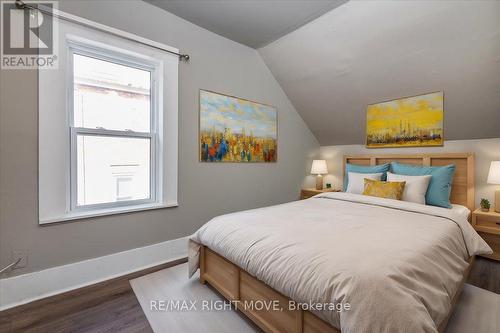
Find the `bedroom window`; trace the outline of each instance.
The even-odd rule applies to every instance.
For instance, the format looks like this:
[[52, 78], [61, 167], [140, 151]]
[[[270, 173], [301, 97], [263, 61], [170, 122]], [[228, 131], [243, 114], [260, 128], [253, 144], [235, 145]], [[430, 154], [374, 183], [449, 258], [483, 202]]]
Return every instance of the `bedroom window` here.
[[80, 45], [71, 45], [70, 52], [72, 82], [69, 93], [70, 99], [71, 171], [71, 209], [75, 210], [128, 205], [142, 203], [155, 202], [156, 198], [155, 190], [157, 167], [155, 161], [161, 158], [155, 149], [158, 139], [156, 121], [158, 113], [155, 100], [155, 91], [158, 91], [155, 65], [146, 62], [103, 50], [89, 49]]
[[[107, 215], [177, 206], [178, 150], [178, 57], [153, 46], [158, 45], [173, 51], [178, 49], [134, 36], [142, 42], [138, 43], [128, 39], [129, 34], [110, 28], [113, 35], [60, 21], [58, 70], [38, 70], [39, 122], [38, 137], [39, 199], [39, 223], [44, 224]], [[119, 38], [120, 33], [128, 38]]]

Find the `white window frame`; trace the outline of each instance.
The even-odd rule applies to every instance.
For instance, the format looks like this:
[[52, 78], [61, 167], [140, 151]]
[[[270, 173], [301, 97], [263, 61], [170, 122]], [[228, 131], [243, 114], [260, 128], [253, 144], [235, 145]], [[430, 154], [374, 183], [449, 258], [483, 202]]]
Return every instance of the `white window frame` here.
[[[162, 68], [160, 63], [132, 56], [118, 51], [104, 48], [88, 42], [68, 39], [68, 88], [67, 95], [70, 141], [70, 175], [69, 212], [84, 212], [128, 206], [133, 206], [156, 203], [161, 196], [160, 187], [156, 185], [161, 171], [162, 151], [156, 148], [159, 144], [159, 137], [162, 133], [161, 128], [158, 123], [159, 115], [159, 89], [160, 85], [158, 74]], [[137, 132], [130, 130], [121, 131], [102, 128], [94, 128], [76, 127], [74, 123], [74, 67], [73, 60], [75, 54], [93, 58], [143, 70], [150, 72], [150, 132]], [[78, 205], [77, 200], [78, 191], [77, 170], [77, 141], [78, 135], [106, 137], [113, 137], [149, 139], [150, 143], [150, 178], [149, 183], [150, 197], [145, 199], [127, 200], [96, 204]]]
[[[38, 71], [38, 104], [39, 108], [38, 129], [38, 217], [40, 225], [84, 219], [95, 217], [166, 208], [178, 206], [178, 74], [179, 59], [175, 54], [180, 52], [177, 48], [67, 13], [58, 10], [58, 16], [84, 23], [84, 26], [60, 20], [58, 38], [59, 48], [58, 61], [60, 70], [46, 70], [41, 67]], [[150, 194], [156, 196], [154, 201], [122, 205], [124, 200], [112, 207], [103, 206], [71, 210], [71, 136], [77, 133], [71, 133], [70, 125], [72, 122], [69, 104], [73, 97], [72, 65], [69, 73], [71, 58], [68, 53], [70, 43], [85, 46], [91, 51], [104, 50], [106, 54], [113, 54], [113, 63], [116, 55], [121, 55], [125, 61], [137, 62], [158, 68], [156, 88], [160, 90], [151, 93], [156, 95], [154, 101], [158, 103], [157, 112], [154, 116], [156, 133], [154, 163], [156, 180]], [[170, 51], [163, 52], [157, 48]]]

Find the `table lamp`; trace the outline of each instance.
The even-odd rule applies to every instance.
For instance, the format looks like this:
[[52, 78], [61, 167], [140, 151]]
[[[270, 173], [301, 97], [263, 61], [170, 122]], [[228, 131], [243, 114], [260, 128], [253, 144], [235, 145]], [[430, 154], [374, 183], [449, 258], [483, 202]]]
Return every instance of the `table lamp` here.
[[[488, 176], [487, 183], [490, 184], [500, 185], [500, 161], [492, 161], [490, 167]], [[495, 204], [494, 208], [496, 212], [500, 213], [500, 191], [498, 188], [495, 193]]]
[[328, 173], [326, 161], [324, 160], [313, 160], [312, 166], [311, 169], [311, 174], [315, 174], [317, 175], [316, 182], [316, 189], [318, 190], [322, 190], [323, 188], [323, 179], [322, 175]]

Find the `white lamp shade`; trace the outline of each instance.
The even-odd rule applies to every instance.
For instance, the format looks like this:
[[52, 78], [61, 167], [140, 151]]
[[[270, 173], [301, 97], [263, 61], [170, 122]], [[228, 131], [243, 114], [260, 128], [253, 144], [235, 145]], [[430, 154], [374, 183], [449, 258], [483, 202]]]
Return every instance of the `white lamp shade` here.
[[488, 184], [495, 184], [499, 185], [500, 183], [500, 161], [492, 161], [491, 163], [487, 181]]
[[326, 161], [324, 160], [313, 160], [312, 166], [311, 169], [311, 174], [326, 174], [328, 173]]

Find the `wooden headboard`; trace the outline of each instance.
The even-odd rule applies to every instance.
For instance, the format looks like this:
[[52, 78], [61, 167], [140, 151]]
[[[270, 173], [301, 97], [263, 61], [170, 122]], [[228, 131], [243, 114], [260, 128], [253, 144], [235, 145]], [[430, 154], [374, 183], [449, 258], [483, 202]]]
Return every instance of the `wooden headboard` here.
[[361, 165], [376, 165], [388, 163], [394, 161], [402, 163], [424, 166], [441, 166], [451, 164], [456, 164], [456, 169], [453, 181], [451, 195], [450, 199], [451, 203], [458, 204], [468, 207], [472, 212], [475, 208], [474, 179], [474, 153], [442, 153], [440, 154], [406, 154], [402, 155], [396, 154], [382, 154], [378, 155], [374, 154], [364, 155], [344, 155], [343, 172], [345, 176], [345, 167], [346, 163]]

